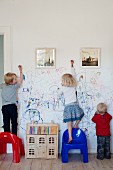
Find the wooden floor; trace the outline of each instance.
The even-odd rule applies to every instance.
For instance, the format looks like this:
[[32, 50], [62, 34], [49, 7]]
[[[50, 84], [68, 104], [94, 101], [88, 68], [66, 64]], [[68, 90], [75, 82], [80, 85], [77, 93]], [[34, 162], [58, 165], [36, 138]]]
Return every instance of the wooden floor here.
[[12, 160], [12, 154], [8, 154], [4, 155], [0, 155], [0, 170], [113, 170], [113, 154], [112, 157], [110, 160], [105, 159], [103, 160], [97, 160], [95, 154], [89, 154], [89, 163], [84, 163], [82, 162], [82, 158], [80, 154], [73, 154], [69, 155], [69, 163], [62, 163], [61, 161], [61, 157], [59, 156], [58, 160], [54, 159], [53, 160], [35, 159], [25, 159], [25, 157], [21, 157], [21, 159], [20, 163], [13, 163]]

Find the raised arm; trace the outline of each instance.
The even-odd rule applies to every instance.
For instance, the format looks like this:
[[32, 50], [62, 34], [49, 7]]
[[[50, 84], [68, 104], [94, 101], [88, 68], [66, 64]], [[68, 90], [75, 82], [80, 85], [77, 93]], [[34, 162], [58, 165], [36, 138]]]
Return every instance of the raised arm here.
[[71, 62], [71, 73], [76, 80], [76, 74], [74, 66], [74, 60], [69, 61]]
[[91, 120], [95, 123], [98, 121], [98, 115], [99, 114], [95, 113]]
[[17, 82], [17, 83], [21, 85], [23, 81], [23, 78], [22, 67], [21, 65], [18, 66], [20, 73], [20, 77]]

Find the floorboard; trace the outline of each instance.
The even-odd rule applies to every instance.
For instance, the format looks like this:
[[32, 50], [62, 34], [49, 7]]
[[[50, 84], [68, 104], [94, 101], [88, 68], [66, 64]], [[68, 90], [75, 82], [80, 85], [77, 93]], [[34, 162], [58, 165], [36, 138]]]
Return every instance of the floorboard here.
[[69, 154], [68, 157], [68, 163], [62, 163], [60, 155], [58, 159], [26, 159], [23, 155], [21, 158], [19, 163], [13, 163], [12, 159], [12, 154], [3, 154], [1, 155], [0, 156], [0, 170], [113, 170], [113, 155], [112, 153], [112, 158], [110, 159], [99, 160], [96, 158], [96, 154], [90, 154], [88, 155], [89, 159], [89, 162], [87, 163], [83, 163], [82, 158], [83, 157], [79, 154]]
[[5, 159], [3, 159], [1, 165], [0, 166], [0, 170], [9, 170], [12, 164], [12, 158], [13, 160], [12, 155], [13, 154], [6, 154]]

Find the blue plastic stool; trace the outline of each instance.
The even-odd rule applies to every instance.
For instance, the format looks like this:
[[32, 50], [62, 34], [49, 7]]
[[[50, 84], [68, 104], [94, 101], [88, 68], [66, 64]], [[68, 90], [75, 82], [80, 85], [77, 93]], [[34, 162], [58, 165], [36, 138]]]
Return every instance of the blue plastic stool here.
[[83, 161], [84, 163], [88, 163], [88, 152], [87, 141], [85, 133], [80, 129], [78, 128], [72, 128], [72, 139], [73, 139], [71, 143], [68, 143], [69, 137], [68, 133], [68, 129], [64, 131], [62, 138], [62, 162], [64, 163], [68, 163], [68, 151], [71, 149], [80, 149], [81, 153], [83, 156]]

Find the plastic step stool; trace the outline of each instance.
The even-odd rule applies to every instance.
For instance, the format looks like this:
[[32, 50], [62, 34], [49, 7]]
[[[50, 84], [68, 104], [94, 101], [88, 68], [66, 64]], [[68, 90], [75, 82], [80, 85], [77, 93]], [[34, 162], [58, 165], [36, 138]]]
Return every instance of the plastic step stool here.
[[24, 146], [22, 142], [22, 139], [11, 133], [7, 132], [1, 132], [0, 135], [0, 154], [8, 153], [7, 152], [7, 144], [10, 143], [12, 144], [13, 156], [13, 162], [15, 163], [19, 163], [20, 161], [20, 154], [23, 155], [25, 155]]

